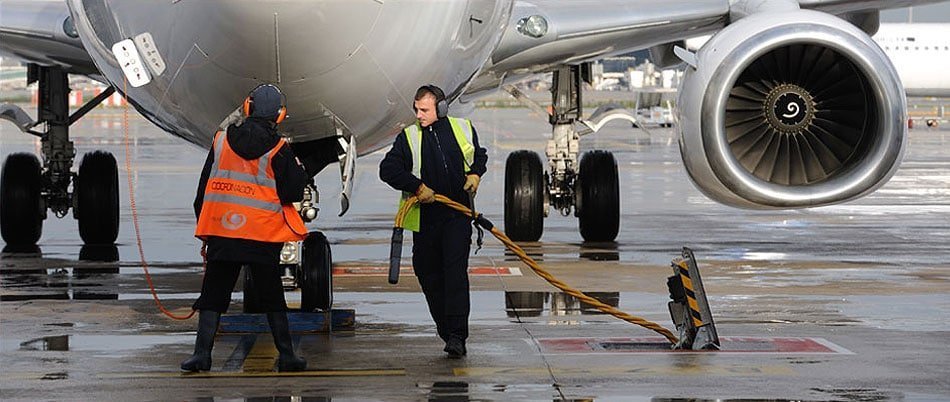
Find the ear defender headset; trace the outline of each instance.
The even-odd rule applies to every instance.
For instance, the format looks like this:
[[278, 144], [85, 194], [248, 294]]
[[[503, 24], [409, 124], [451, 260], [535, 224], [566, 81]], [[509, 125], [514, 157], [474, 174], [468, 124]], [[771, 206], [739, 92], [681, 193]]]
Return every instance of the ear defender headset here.
[[285, 119], [287, 114], [286, 101], [286, 96], [281, 92], [279, 88], [271, 84], [261, 84], [253, 89], [245, 99], [242, 106], [242, 110], [245, 117], [250, 117], [253, 112], [253, 94], [260, 88], [267, 86], [272, 88], [277, 91], [281, 98], [281, 106], [275, 119], [275, 124], [280, 124]]
[[434, 85], [430, 84], [423, 87], [425, 88], [435, 96], [437, 117], [441, 119], [446, 117], [448, 113], [448, 103], [445, 95], [442, 89]]

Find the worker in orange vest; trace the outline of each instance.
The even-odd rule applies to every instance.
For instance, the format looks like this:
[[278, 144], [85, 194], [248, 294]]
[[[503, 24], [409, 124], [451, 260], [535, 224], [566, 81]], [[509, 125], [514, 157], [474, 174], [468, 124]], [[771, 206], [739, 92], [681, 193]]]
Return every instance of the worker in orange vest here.
[[229, 307], [232, 292], [242, 266], [246, 266], [257, 288], [261, 309], [265, 311], [279, 355], [278, 371], [300, 371], [306, 368], [306, 361], [295, 354], [286, 313], [286, 306], [278, 264], [283, 242], [303, 240], [308, 232], [301, 218], [291, 204], [302, 200], [308, 176], [286, 141], [279, 136], [276, 127], [286, 116], [285, 97], [275, 85], [264, 84], [255, 88], [245, 100], [242, 108], [246, 119], [239, 125], [230, 125], [225, 132], [216, 133], [201, 176], [194, 205], [198, 221], [195, 236], [207, 242], [207, 267], [203, 280], [201, 294], [193, 308], [200, 313], [194, 355], [182, 362], [181, 371], [210, 371], [214, 338], [221, 316]]

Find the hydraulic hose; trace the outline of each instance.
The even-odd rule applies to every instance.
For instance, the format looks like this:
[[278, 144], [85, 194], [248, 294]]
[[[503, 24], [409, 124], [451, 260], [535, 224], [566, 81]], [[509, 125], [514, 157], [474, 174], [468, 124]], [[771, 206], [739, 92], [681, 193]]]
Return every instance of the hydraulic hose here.
[[[654, 331], [662, 335], [675, 345], [679, 339], [671, 332], [658, 324], [636, 316], [631, 315], [604, 303], [569, 286], [555, 277], [543, 268], [535, 261], [519, 246], [511, 240], [480, 213], [477, 213], [469, 208], [442, 195], [435, 194], [436, 200], [467, 216], [473, 217], [476, 224], [489, 231], [533, 271], [552, 285], [562, 291], [596, 308], [600, 311], [625, 321]], [[401, 248], [403, 222], [410, 208], [419, 201], [416, 196], [412, 196], [406, 200], [396, 215], [392, 247], [397, 249], [396, 236], [396, 230], [399, 230], [399, 237], [398, 248]], [[394, 260], [395, 253], [391, 249], [390, 270], [390, 283], [394, 283], [393, 278], [393, 270], [394, 264], [397, 280], [399, 269], [399, 259]]]

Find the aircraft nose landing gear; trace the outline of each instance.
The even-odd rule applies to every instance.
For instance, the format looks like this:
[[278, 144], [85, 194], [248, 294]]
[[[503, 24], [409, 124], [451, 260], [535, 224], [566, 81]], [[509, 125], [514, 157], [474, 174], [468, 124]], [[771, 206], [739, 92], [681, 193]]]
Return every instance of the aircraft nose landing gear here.
[[[78, 174], [70, 172], [76, 153], [69, 135], [69, 126], [114, 93], [114, 88], [109, 88], [70, 115], [67, 96], [70, 91], [66, 71], [56, 67], [44, 67], [31, 64], [28, 69], [28, 83], [39, 81], [38, 122], [18, 121], [18, 127], [24, 132], [40, 137], [42, 142], [42, 167], [37, 156], [24, 153], [11, 154], [4, 163], [0, 185], [0, 200], [3, 206], [0, 215], [0, 232], [7, 245], [22, 246], [35, 245], [40, 238], [47, 208], [60, 218], [64, 217], [71, 207], [79, 225], [80, 236], [85, 244], [113, 244], [118, 237], [118, 177], [116, 159], [110, 154], [101, 150], [84, 155]], [[18, 106], [5, 104], [2, 108], [12, 116], [27, 116]], [[43, 132], [32, 131], [32, 127], [46, 126]]]

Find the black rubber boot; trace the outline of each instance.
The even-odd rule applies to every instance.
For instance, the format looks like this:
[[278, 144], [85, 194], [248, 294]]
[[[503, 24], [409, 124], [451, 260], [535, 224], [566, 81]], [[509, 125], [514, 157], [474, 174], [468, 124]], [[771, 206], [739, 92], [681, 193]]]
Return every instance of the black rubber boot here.
[[446, 344], [445, 348], [443, 350], [448, 353], [448, 357], [453, 359], [457, 359], [467, 355], [467, 351], [465, 345], [465, 341], [462, 340], [456, 337], [450, 337]]
[[293, 345], [290, 333], [288, 320], [286, 312], [269, 312], [267, 317], [275, 345], [279, 353], [278, 366], [278, 371], [302, 371], [306, 369], [307, 363], [305, 359], [297, 356], [294, 352]]
[[211, 367], [211, 354], [215, 336], [219, 323], [221, 314], [217, 312], [208, 310], [200, 310], [197, 335], [195, 345], [195, 352], [191, 357], [182, 362], [180, 367], [182, 371], [192, 372], [201, 371], [208, 371]]

